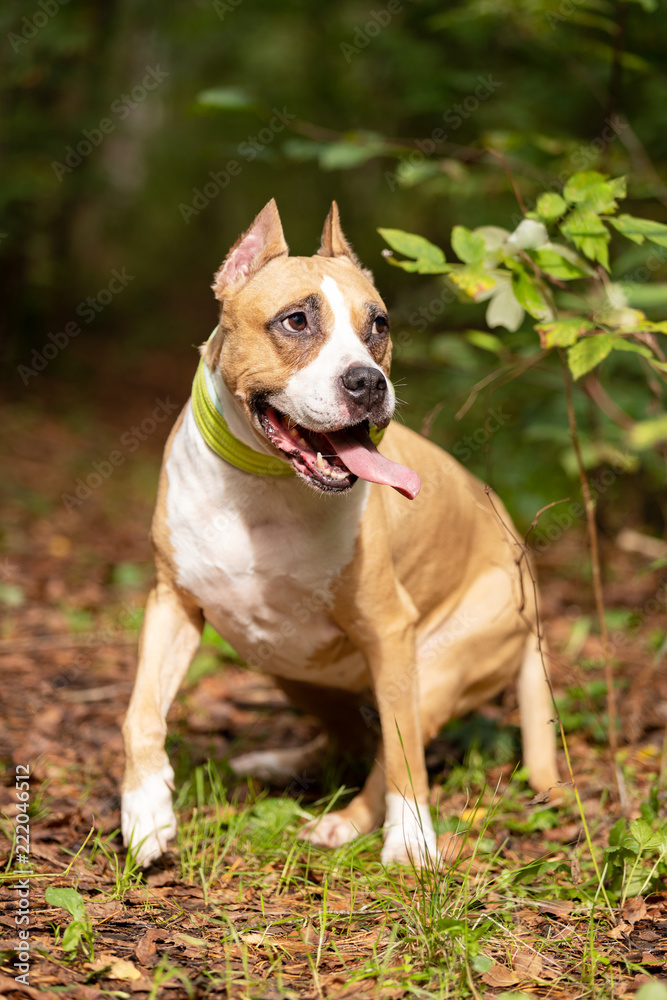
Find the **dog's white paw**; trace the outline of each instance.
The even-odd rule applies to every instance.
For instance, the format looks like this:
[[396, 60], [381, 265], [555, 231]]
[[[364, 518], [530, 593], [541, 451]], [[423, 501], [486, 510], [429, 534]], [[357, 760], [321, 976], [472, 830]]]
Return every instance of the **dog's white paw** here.
[[412, 864], [420, 868], [437, 863], [437, 842], [428, 806], [422, 805], [395, 793], [388, 793], [386, 797], [386, 817], [384, 827], [384, 844], [381, 857], [384, 864], [395, 862], [403, 864]]
[[175, 837], [177, 830], [177, 823], [172, 804], [173, 770], [167, 762], [159, 773], [147, 777], [136, 789], [122, 793], [121, 825], [124, 844], [134, 855], [138, 863], [144, 868], [158, 859], [167, 849], [168, 841]]
[[299, 832], [299, 838], [320, 846], [335, 848], [355, 839], [359, 835], [359, 831], [348, 818], [340, 813], [332, 812], [310, 821]]

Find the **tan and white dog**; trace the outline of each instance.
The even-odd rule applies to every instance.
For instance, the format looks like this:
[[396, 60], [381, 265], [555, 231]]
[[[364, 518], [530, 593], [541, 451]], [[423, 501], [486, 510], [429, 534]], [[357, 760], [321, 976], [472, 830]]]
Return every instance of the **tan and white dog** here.
[[[429, 808], [424, 748], [445, 722], [482, 704], [517, 678], [525, 761], [534, 789], [545, 790], [558, 783], [549, 691], [536, 642], [533, 590], [506, 511], [496, 499], [492, 505], [481, 483], [438, 447], [392, 420], [396, 401], [389, 375], [391, 346], [386, 306], [343, 235], [335, 202], [325, 222], [321, 247], [314, 257], [289, 257], [275, 201], [270, 201], [230, 251], [212, 286], [221, 304], [220, 325], [202, 349], [207, 401], [226, 428], [224, 445], [233, 447], [224, 459], [189, 400], [167, 442], [152, 530], [158, 579], [147, 603], [135, 686], [124, 727], [126, 762], [122, 802], [122, 836], [144, 866], [159, 857], [177, 830], [172, 804], [173, 772], [164, 748], [167, 714], [208, 622], [250, 663], [262, 666], [299, 706], [320, 717], [328, 731], [347, 745], [366, 730], [362, 708], [372, 702], [379, 713], [381, 738], [368, 780], [350, 804], [306, 825], [302, 834], [315, 843], [335, 847], [384, 824], [383, 861], [422, 862], [437, 849]], [[297, 767], [298, 751], [284, 750], [247, 755], [235, 763], [262, 773]], [[386, 429], [379, 454], [368, 435], [370, 428]]]

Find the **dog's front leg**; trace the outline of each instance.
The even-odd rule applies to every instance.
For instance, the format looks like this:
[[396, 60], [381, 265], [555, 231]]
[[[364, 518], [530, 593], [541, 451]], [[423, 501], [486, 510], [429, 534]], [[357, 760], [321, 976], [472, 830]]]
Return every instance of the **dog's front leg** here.
[[[384, 774], [385, 814], [382, 859], [385, 863], [393, 861], [422, 865], [435, 858], [436, 840], [428, 805], [428, 783], [421, 730], [414, 630], [409, 599], [399, 584], [385, 620], [351, 628], [358, 646], [364, 649], [373, 682], [381, 725], [382, 745], [373, 770], [379, 768]], [[368, 782], [374, 783], [372, 773]]]
[[[354, 560], [341, 579], [334, 610], [338, 622], [366, 659], [380, 716], [382, 743], [374, 766], [365, 787], [347, 809], [351, 818], [366, 817], [367, 824], [374, 815], [379, 823], [384, 812], [384, 836], [383, 861], [425, 863], [428, 857], [435, 858], [436, 840], [428, 806], [428, 784], [421, 727], [415, 632], [418, 611], [396, 575], [390, 533], [380, 493], [371, 494], [361, 529]], [[378, 791], [384, 789], [384, 810]]]
[[122, 792], [122, 832], [125, 845], [132, 849], [139, 863], [145, 866], [157, 859], [166, 849], [167, 843], [176, 834], [176, 821], [172, 806], [173, 772], [165, 750], [166, 716], [200, 641], [203, 619], [200, 609], [188, 604], [182, 594], [165, 581], [159, 579], [148, 600], [139, 645], [139, 660], [134, 689], [123, 728], [126, 761]]

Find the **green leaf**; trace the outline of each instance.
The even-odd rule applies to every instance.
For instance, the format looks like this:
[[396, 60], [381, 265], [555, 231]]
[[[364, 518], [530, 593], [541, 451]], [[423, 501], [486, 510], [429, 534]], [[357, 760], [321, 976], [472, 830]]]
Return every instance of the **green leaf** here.
[[12, 608], [16, 608], [22, 606], [26, 600], [26, 596], [22, 587], [17, 584], [6, 583], [0, 582], [0, 603]]
[[549, 275], [559, 280], [572, 280], [586, 276], [591, 273], [591, 269], [584, 261], [566, 247], [556, 249], [552, 247], [531, 251], [529, 255], [542, 270]]
[[624, 837], [626, 830], [626, 821], [624, 818], [620, 818], [610, 829], [608, 837], [610, 847], [618, 847], [621, 843]]
[[554, 221], [564, 215], [568, 207], [566, 202], [559, 194], [548, 192], [539, 197], [536, 206], [537, 215], [547, 224]]
[[486, 249], [484, 239], [482, 235], [473, 233], [464, 226], [457, 225], [452, 229], [451, 238], [452, 247], [458, 258], [466, 264], [472, 265], [481, 263], [484, 257]]
[[63, 934], [62, 939], [62, 947], [64, 951], [74, 952], [78, 949], [87, 932], [88, 928], [86, 924], [79, 920], [74, 920], [68, 925]]
[[[409, 233], [396, 229], [379, 228], [377, 231], [392, 249], [416, 261], [431, 265], [444, 271], [446, 267], [445, 255], [441, 249], [420, 235]], [[392, 258], [387, 259], [401, 267], [401, 262], [394, 262]]]
[[487, 956], [482, 954], [477, 954], [472, 961], [472, 966], [475, 971], [481, 974], [488, 972], [493, 964], [492, 960]]
[[480, 266], [472, 266], [470, 267], [462, 267], [457, 270], [452, 270], [450, 278], [462, 292], [476, 300], [485, 295], [496, 286], [496, 278], [489, 272]]
[[568, 364], [575, 380], [591, 370], [612, 352], [615, 337], [610, 334], [600, 334], [583, 338], [568, 350]]
[[552, 319], [552, 312], [536, 282], [521, 265], [517, 265], [512, 270], [512, 289], [517, 300], [521, 307], [535, 319], [544, 320]]
[[65, 887], [61, 888], [50, 886], [45, 889], [45, 900], [50, 905], [64, 908], [75, 920], [87, 921], [88, 917], [83, 898], [75, 889]]
[[400, 188], [412, 188], [435, 176], [442, 175], [442, 169], [438, 163], [428, 160], [418, 163], [412, 163], [408, 160], [402, 160], [396, 170], [395, 178]]
[[501, 339], [484, 331], [470, 330], [465, 332], [465, 339], [470, 343], [479, 348], [498, 355], [504, 351], [504, 345]]
[[232, 87], [221, 87], [204, 90], [197, 95], [197, 103], [205, 107], [231, 111], [242, 111], [254, 109], [255, 105], [254, 100], [240, 88]]
[[654, 831], [650, 823], [642, 819], [638, 819], [631, 822], [626, 840], [630, 840], [631, 846], [636, 847], [637, 852], [641, 854], [648, 850], [652, 850], [660, 847], [660, 839]]
[[328, 144], [319, 155], [319, 166], [324, 170], [349, 169], [360, 165], [377, 156], [384, 151], [384, 144], [369, 142], [365, 143], [342, 141]]
[[594, 329], [594, 324], [583, 317], [571, 317], [565, 319], [545, 324], [538, 324], [535, 328], [540, 337], [541, 346], [545, 349], [556, 347], [569, 347], [576, 343], [580, 336], [587, 331]]
[[296, 162], [305, 162], [318, 160], [325, 148], [325, 144], [301, 137], [290, 137], [284, 141], [281, 147], [283, 154], [289, 159]]
[[653, 359], [653, 355], [651, 351], [648, 347], [639, 344], [624, 338], [618, 337], [614, 339], [613, 350], [618, 351], [636, 353], [648, 359]]
[[642, 985], [635, 995], [634, 1000], [667, 1000], [667, 986], [663, 983], [657, 980], [653, 980]]
[[631, 446], [638, 450], [652, 449], [655, 445], [667, 440], [667, 415], [664, 414], [656, 418], [639, 422], [632, 427], [629, 433], [629, 439]]
[[621, 177], [610, 181], [607, 176], [594, 171], [577, 173], [571, 177], [564, 188], [563, 195], [566, 201], [583, 206], [596, 213], [606, 213], [614, 211], [617, 206], [616, 198], [625, 198], [626, 192], [625, 178]]
[[404, 260], [396, 258], [392, 256], [387, 256], [386, 258], [389, 264], [402, 269], [407, 272], [425, 274], [443, 274], [449, 272], [451, 268], [450, 265], [445, 264], [439, 265], [435, 265], [428, 261], [420, 260]]
[[560, 226], [561, 232], [574, 243], [577, 248], [587, 257], [592, 260], [597, 261], [609, 271], [608, 244], [610, 236], [608, 231], [596, 213], [586, 208], [574, 208]]
[[640, 244], [646, 239], [663, 247], [667, 247], [667, 225], [653, 220], [633, 217], [627, 214], [616, 217], [610, 217], [607, 221], [620, 233], [634, 242]]

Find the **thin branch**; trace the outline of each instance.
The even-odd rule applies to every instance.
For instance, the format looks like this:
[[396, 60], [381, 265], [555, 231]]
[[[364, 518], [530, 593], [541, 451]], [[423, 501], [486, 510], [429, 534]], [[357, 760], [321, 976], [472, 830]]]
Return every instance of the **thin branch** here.
[[544, 512], [564, 502], [568, 502], [571, 498], [567, 497], [560, 500], [554, 501], [542, 507], [536, 514], [524, 536], [524, 544], [528, 543], [528, 537], [533, 529], [537, 526], [539, 519]]
[[607, 417], [625, 430], [630, 430], [637, 422], [625, 412], [607, 393], [596, 374], [588, 375], [583, 383], [584, 390], [589, 397]]
[[585, 507], [587, 528], [591, 557], [594, 596], [602, 644], [605, 677], [607, 693], [608, 727], [609, 748], [612, 761], [612, 771], [615, 790], [618, 800], [622, 801], [617, 762], [617, 709], [610, 647], [606, 622], [601, 576], [597, 529], [595, 517], [596, 503], [592, 496], [581, 452], [573, 400], [570, 374], [563, 350], [559, 348], [559, 354], [563, 370], [570, 434], [575, 454]]
[[134, 645], [138, 642], [138, 632], [122, 633], [115, 636], [106, 635], [102, 632], [98, 634], [94, 633], [74, 635], [51, 635], [0, 640], [0, 655], [7, 654], [29, 652], [38, 652], [56, 649], [83, 648], [98, 649], [102, 647]]
[[498, 158], [501, 162], [512, 187], [518, 204], [524, 216], [528, 213], [520, 191], [509, 168], [505, 155], [501, 152], [496, 150], [491, 147], [487, 147], [488, 152], [493, 156]]
[[515, 560], [520, 574], [523, 593], [523, 576], [520, 565], [523, 560], [531, 582], [535, 612], [535, 633], [539, 652], [555, 715], [555, 721], [558, 725], [570, 780], [577, 804], [587, 845], [596, 874], [600, 888], [611, 916], [613, 916], [613, 911], [603, 883], [587, 821], [574, 773], [561, 714], [557, 705], [548, 667], [547, 667], [543, 633], [539, 608], [537, 583], [527, 548], [504, 521], [493, 501], [492, 490], [489, 486], [485, 486], [485, 491], [494, 512], [500, 523], [522, 553]]

